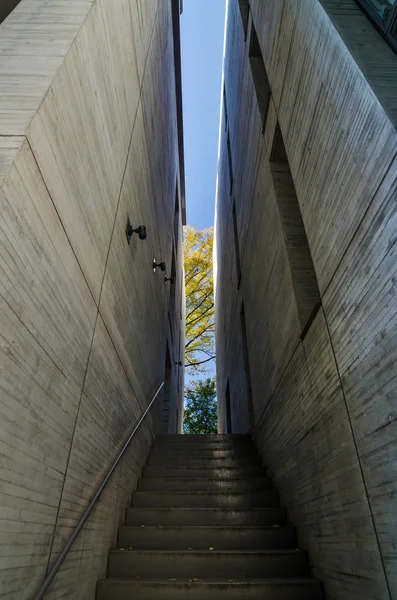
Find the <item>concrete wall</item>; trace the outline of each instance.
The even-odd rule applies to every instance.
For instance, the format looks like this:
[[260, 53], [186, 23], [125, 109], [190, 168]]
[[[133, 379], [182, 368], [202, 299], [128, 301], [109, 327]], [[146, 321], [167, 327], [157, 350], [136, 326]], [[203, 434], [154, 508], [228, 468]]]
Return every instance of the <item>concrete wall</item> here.
[[[217, 279], [216, 296], [218, 380], [220, 431], [227, 429], [227, 389], [229, 385], [232, 432], [249, 431], [250, 396], [252, 400], [254, 436], [291, 520], [299, 528], [300, 544], [309, 550], [315, 576], [324, 581], [327, 597], [336, 600], [397, 598], [396, 406], [397, 320], [396, 274], [397, 172], [397, 138], [394, 125], [395, 103], [387, 88], [396, 84], [390, 68], [381, 79], [382, 65], [393, 65], [397, 73], [397, 58], [374, 30], [370, 33], [378, 42], [368, 49], [366, 29], [371, 27], [353, 2], [306, 0], [251, 0], [248, 23], [242, 18], [248, 1], [229, 0], [225, 70], [225, 91], [227, 114], [223, 114], [217, 209]], [[288, 219], [283, 201], [291, 202], [291, 190], [281, 196], [274, 170], [279, 165], [289, 165], [292, 187], [302, 219], [322, 303], [303, 327], [294, 270], [302, 256], [290, 253], [292, 237], [285, 226], [296, 225], [296, 219]], [[249, 57], [254, 25], [265, 67], [258, 85], [258, 62]], [[278, 127], [285, 146], [285, 161], [273, 162]], [[244, 369], [241, 315], [244, 304], [249, 370]], [[267, 98], [267, 111], [261, 113], [257, 93]], [[236, 236], [241, 266], [239, 275], [236, 257]], [[231, 153], [229, 160], [226, 145], [229, 134]], [[232, 222], [235, 202], [236, 228]]]
[[[169, 429], [174, 432], [181, 427], [183, 371], [174, 365], [184, 352], [182, 239], [183, 185], [179, 159], [173, 16], [176, 2], [157, 0], [73, 0], [67, 1], [23, 0], [0, 27], [0, 446], [0, 597], [5, 600], [31, 599], [122, 446], [166, 375], [166, 351], [169, 347], [168, 392]], [[117, 529], [163, 417], [163, 396], [145, 421], [52, 586], [47, 598], [94, 598], [96, 580], [105, 574], [108, 549], [115, 544]], [[173, 247], [175, 254], [175, 310], [170, 308], [170, 285], [164, 285], [164, 273], [152, 271], [152, 260], [165, 261], [170, 276]], [[134, 226], [146, 225], [147, 241], [140, 241], [135, 234], [128, 246], [125, 231], [128, 216]]]
[[2, 2], [0, 8], [0, 23], [10, 14], [21, 0], [2, 0]]

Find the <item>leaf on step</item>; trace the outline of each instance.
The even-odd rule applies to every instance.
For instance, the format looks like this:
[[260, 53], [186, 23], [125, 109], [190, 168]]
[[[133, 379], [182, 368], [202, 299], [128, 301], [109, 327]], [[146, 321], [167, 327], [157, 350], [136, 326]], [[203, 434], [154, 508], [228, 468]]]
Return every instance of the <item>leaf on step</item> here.
[[170, 578], [167, 580], [172, 581], [177, 581], [177, 579], [175, 578]]
[[215, 549], [213, 547], [209, 547], [209, 550], [212, 551]]
[[235, 581], [233, 579], [229, 579], [228, 582], [230, 582], [230, 583]]
[[141, 579], [141, 576], [137, 575], [136, 577], [135, 575], [135, 579]]
[[194, 549], [189, 547], [188, 550], [192, 550]]
[[124, 548], [120, 548], [120, 551], [124, 551], [125, 549]]
[[189, 581], [192, 582], [199, 582], [199, 578], [190, 578]]
[[129, 547], [129, 550], [133, 550], [133, 548], [131, 547]]

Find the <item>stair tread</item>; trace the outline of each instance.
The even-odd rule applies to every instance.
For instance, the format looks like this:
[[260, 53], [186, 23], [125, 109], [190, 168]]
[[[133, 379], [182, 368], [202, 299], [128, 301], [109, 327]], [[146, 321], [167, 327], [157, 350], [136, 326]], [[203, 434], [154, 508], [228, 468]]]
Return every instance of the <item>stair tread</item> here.
[[214, 550], [200, 549], [194, 549], [190, 550], [186, 549], [142, 549], [122, 550], [119, 548], [114, 548], [109, 551], [114, 554], [130, 554], [139, 553], [140, 555], [145, 554], [159, 554], [163, 555], [180, 554], [195, 555], [193, 554], [206, 555], [215, 555], [219, 554], [226, 555], [230, 554], [235, 555], [271, 555], [275, 554], [280, 555], [306, 555], [305, 551], [297, 548], [295, 549], [274, 549], [270, 548], [258, 549], [218, 549], [214, 548]]
[[224, 529], [239, 530], [245, 529], [254, 530], [258, 530], [287, 529], [295, 529], [294, 525], [286, 524], [275, 527], [271, 525], [227, 525], [223, 526], [219, 525], [152, 525], [143, 526], [139, 525], [123, 525], [123, 527], [126, 527], [139, 530], [139, 529], [144, 528], [175, 530], [176, 529], [187, 529], [216, 530], [226, 530]]
[[[256, 577], [239, 578], [232, 582], [227, 579], [223, 578], [216, 579], [212, 578], [201, 578], [200, 576], [199, 581], [192, 583], [192, 585], [208, 584], [215, 585], [225, 585], [225, 583], [236, 584], [240, 585], [269, 584], [273, 585], [278, 584], [287, 584], [291, 585], [302, 584], [322, 585], [319, 581], [309, 577], [264, 578]], [[126, 578], [104, 578], [98, 583], [127, 583], [134, 584], [138, 586], [143, 584], [152, 585], [169, 585], [171, 586], [180, 583], [186, 584], [186, 582], [190, 583], [190, 579], [185, 577], [177, 577], [170, 581], [167, 579], [147, 579], [143, 578], [138, 580]]]
[[[192, 600], [200, 600], [203, 595], [211, 600], [219, 600], [223, 593], [232, 598], [288, 600], [292, 597], [302, 600], [318, 600], [321, 596], [321, 583], [310, 577], [310, 567], [307, 552], [297, 547], [296, 528], [286, 522], [286, 510], [278, 505], [278, 494], [260, 461], [249, 435], [221, 436], [216, 434], [208, 436], [158, 436], [141, 478], [143, 490], [138, 487], [132, 497], [132, 507], [127, 509], [125, 524], [120, 527], [117, 546], [109, 551], [108, 566], [108, 577], [98, 582], [98, 597], [103, 600], [116, 597], [125, 600], [134, 597], [150, 600], [158, 597], [164, 600], [183, 599], [187, 593]], [[200, 443], [205, 450], [201, 453]]]
[[[249, 482], [252, 481], [256, 481], [261, 478], [261, 477], [252, 477], [241, 478], [237, 477], [233, 478], [215, 477], [208, 476], [210, 477], [206, 477], [206, 480], [231, 482], [232, 481], [245, 481]], [[184, 478], [170, 477], [158, 477], [149, 475], [144, 477], [145, 480], [157, 480], [170, 479], [176, 481], [180, 481], [188, 483], [190, 481], [200, 481], [203, 479], [199, 477]], [[263, 479], [267, 481], [271, 478], [265, 477], [267, 476], [262, 476], [262, 480]]]
[[272, 507], [268, 508], [264, 507], [257, 508], [247, 507], [240, 508], [218, 507], [178, 507], [174, 508], [166, 507], [131, 507], [126, 510], [152, 510], [157, 511], [161, 510], [186, 511], [230, 511], [235, 512], [246, 511], [255, 512], [259, 511], [280, 510], [280, 507]]
[[200, 496], [200, 495], [205, 496], [209, 495], [214, 496], [224, 495], [227, 496], [235, 496], [246, 495], [251, 496], [255, 495], [272, 494], [276, 494], [276, 491], [272, 489], [266, 490], [257, 490], [244, 492], [242, 491], [215, 491], [211, 490], [207, 491], [172, 491], [174, 490], [168, 491], [164, 490], [160, 491], [155, 490], [145, 491], [140, 490], [133, 493], [135, 494], [144, 495], [157, 495], [161, 496], [165, 495]]

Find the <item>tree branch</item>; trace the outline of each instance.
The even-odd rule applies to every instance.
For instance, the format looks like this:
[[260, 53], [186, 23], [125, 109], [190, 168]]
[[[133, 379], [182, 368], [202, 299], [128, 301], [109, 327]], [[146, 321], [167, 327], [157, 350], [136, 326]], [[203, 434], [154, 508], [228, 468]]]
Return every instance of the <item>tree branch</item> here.
[[208, 297], [212, 295], [212, 291], [211, 291], [204, 295], [199, 303], [200, 304], [195, 305], [193, 309], [187, 314], [186, 318], [186, 322], [187, 322], [191, 315], [200, 308], [200, 307], [205, 301]]
[[215, 359], [215, 356], [213, 356], [209, 358], [202, 361], [191, 363], [187, 363], [186, 362], [185, 367], [196, 366], [203, 364]]
[[[195, 266], [195, 267], [190, 270], [192, 271], [187, 272], [185, 276], [185, 287], [197, 274], [197, 269], [199, 269], [198, 265]], [[191, 273], [193, 274], [190, 274]]]
[[214, 308], [214, 303], [212, 303], [206, 310], [197, 317], [195, 318], [190, 321], [186, 321], [186, 327], [188, 327], [205, 316], [210, 310]]

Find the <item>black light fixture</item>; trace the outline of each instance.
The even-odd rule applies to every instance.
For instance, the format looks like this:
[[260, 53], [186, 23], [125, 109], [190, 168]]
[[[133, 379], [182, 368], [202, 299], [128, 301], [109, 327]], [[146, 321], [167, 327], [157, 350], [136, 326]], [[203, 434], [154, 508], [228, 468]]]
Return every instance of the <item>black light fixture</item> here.
[[183, 366], [183, 365], [182, 361], [176, 361], [175, 364], [177, 366]]
[[156, 263], [156, 259], [154, 257], [153, 259], [153, 260], [152, 266], [154, 274], [156, 272], [156, 268], [160, 268], [162, 272], [165, 272], [166, 270], [166, 266], [165, 262]]
[[147, 236], [146, 230], [145, 226], [141, 225], [134, 229], [132, 225], [131, 224], [129, 217], [128, 216], [126, 229], [125, 231], [128, 244], [130, 244], [131, 236], [132, 238], [133, 233], [137, 233], [139, 237], [140, 240], [145, 240]]
[[175, 278], [173, 277], [167, 277], [167, 274], [164, 278], [164, 282], [166, 285], [168, 281], [169, 282], [172, 284], [175, 282]]

